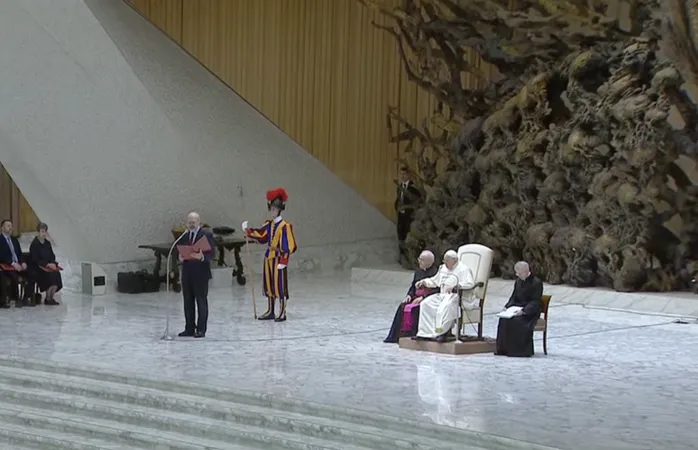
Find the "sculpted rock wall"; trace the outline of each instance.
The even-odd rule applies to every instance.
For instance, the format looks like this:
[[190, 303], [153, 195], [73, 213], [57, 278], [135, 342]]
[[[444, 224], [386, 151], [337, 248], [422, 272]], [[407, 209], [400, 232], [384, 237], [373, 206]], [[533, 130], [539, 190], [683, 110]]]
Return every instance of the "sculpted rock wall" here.
[[[430, 123], [420, 126], [408, 123], [391, 109], [390, 120], [408, 130], [392, 137], [396, 141], [409, 141], [407, 163], [415, 167], [427, 201], [418, 211], [406, 245], [415, 256], [425, 245], [441, 250], [476, 241], [496, 250], [495, 274], [510, 278], [516, 260], [527, 259], [546, 282], [585, 286], [608, 286], [620, 291], [662, 291], [688, 288], [698, 265], [698, 190], [676, 161], [696, 158], [696, 106], [682, 88], [686, 70], [698, 75], [698, 63], [691, 66], [678, 61], [698, 46], [681, 46], [677, 16], [665, 12], [665, 30], [664, 52], [670, 60], [659, 59], [661, 29], [657, 2], [649, 0], [630, 1], [630, 28], [623, 31], [610, 15], [606, 1], [539, 0], [519, 1], [516, 11], [509, 10], [507, 0], [405, 0], [400, 9], [381, 9], [393, 19], [393, 26], [385, 29], [397, 39], [406, 68], [414, 82], [433, 93], [440, 103]], [[482, 77], [481, 69], [469, 65], [464, 55], [476, 50], [484, 61], [495, 66], [500, 74], [477, 89], [463, 88], [463, 73]], [[680, 116], [684, 126], [678, 130], [666, 121], [672, 111]]]

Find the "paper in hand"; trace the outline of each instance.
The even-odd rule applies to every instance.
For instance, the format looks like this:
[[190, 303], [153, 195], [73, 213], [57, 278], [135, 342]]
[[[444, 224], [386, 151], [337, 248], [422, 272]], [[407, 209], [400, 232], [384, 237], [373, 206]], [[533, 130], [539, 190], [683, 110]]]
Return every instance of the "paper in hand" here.
[[518, 306], [512, 306], [501, 312], [496, 315], [500, 318], [509, 319], [515, 317], [522, 309], [522, 307]]

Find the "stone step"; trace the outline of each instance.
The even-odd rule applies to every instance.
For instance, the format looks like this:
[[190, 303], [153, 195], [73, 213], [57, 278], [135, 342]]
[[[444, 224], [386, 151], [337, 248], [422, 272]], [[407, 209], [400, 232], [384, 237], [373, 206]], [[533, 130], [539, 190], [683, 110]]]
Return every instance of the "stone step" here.
[[[10, 445], [12, 445], [11, 449], [14, 450], [37, 450], [37, 447], [29, 447], [17, 444], [18, 443], [13, 443]], [[2, 438], [0, 438], [0, 442], [2, 442]]]
[[[193, 414], [192, 408], [196, 405], [196, 415], [212, 419], [238, 421], [243, 424], [251, 420], [258, 420], [259, 415], [270, 418], [265, 422], [252, 422], [251, 425], [258, 424], [267, 430], [277, 426], [281, 430], [293, 429], [311, 436], [320, 429], [325, 437], [345, 443], [358, 434], [362, 434], [364, 439], [372, 439], [374, 433], [383, 438], [365, 447], [376, 449], [419, 449], [431, 444], [430, 449], [490, 450], [556, 450], [549, 447], [472, 431], [440, 426], [427, 421], [418, 421], [258, 393], [240, 392], [218, 387], [179, 381], [157, 379], [94, 368], [85, 368], [53, 362], [0, 357], [0, 383], [74, 395], [114, 402], [128, 402], [143, 407]], [[392, 444], [385, 448], [386, 440]]]
[[331, 448], [329, 441], [347, 450], [349, 443], [374, 449], [395, 449], [430, 450], [436, 447], [446, 450], [464, 448], [462, 443], [452, 443], [398, 433], [360, 425], [335, 422], [331, 420], [248, 405], [240, 405], [209, 399], [202, 399], [181, 394], [167, 393], [145, 388], [135, 389], [103, 382], [96, 383], [63, 376], [48, 378], [40, 372], [0, 369], [0, 399], [4, 403], [21, 404], [49, 410], [72, 412], [78, 408], [83, 413], [93, 417], [127, 423], [140, 424], [166, 431], [178, 431], [219, 440], [230, 440], [242, 435], [247, 435], [258, 429], [257, 435], [247, 436], [251, 441], [264, 441], [264, 435], [272, 432], [287, 440], [286, 448], [296, 448], [293, 442], [301, 436], [304, 443], [312, 443], [317, 439], [316, 444]]
[[[49, 411], [60, 415], [61, 419], [70, 418], [73, 422], [78, 422], [86, 418], [119, 424], [130, 431], [135, 427], [144, 427], [159, 432], [184, 434], [194, 440], [205, 439], [224, 442], [235, 442], [260, 448], [278, 448], [304, 450], [312, 449], [319, 450], [365, 450], [366, 447], [351, 446], [346, 443], [323, 439], [320, 430], [313, 435], [306, 435], [300, 429], [290, 428], [285, 432], [272, 428], [255, 426], [237, 422], [231, 417], [219, 420], [198, 416], [198, 412], [184, 413], [137, 406], [132, 404], [118, 403], [90, 398], [53, 392], [45, 392], [13, 386], [4, 388], [0, 386], [1, 412], [3, 408], [9, 408], [39, 411]], [[274, 423], [272, 419], [266, 423]]]
[[188, 436], [184, 434], [151, 429], [130, 424], [123, 424], [72, 414], [50, 411], [18, 405], [11, 405], [3, 404], [0, 408], [0, 423], [23, 427], [28, 430], [34, 430], [38, 433], [49, 431], [75, 435], [77, 439], [86, 438], [99, 442], [111, 443], [112, 447], [106, 448], [126, 448], [182, 450], [248, 450], [265, 448], [257, 446], [243, 446], [227, 442]]
[[49, 430], [38, 430], [14, 424], [6, 423], [0, 423], [0, 448], [16, 450], [29, 449], [38, 450], [142, 450], [142, 447], [131, 447], [76, 435], [64, 432]]
[[[241, 418], [237, 415], [242, 411], [232, 409], [227, 413], [220, 411], [210, 412], [204, 416], [199, 415], [201, 410], [191, 411], [187, 414], [92, 398], [13, 386], [4, 388], [0, 385], [0, 400], [5, 404], [11, 404], [67, 413], [77, 412], [96, 418], [146, 426], [165, 431], [177, 431], [192, 436], [206, 437], [224, 441], [243, 440], [268, 444], [271, 436], [277, 440], [283, 438], [285, 443], [284, 448], [307, 448], [307, 444], [314, 444], [324, 448], [347, 448], [347, 442], [368, 445], [373, 449], [386, 448], [434, 448], [432, 443], [429, 447], [404, 446], [410, 443], [401, 443], [376, 435], [363, 436], [351, 430], [344, 430], [332, 425], [324, 426], [300, 420], [287, 420], [271, 411], [255, 416], [256, 412], [251, 412]], [[213, 419], [209, 416], [220, 415], [225, 418], [220, 420]], [[353, 445], [353, 449], [361, 448]]]
[[[20, 445], [19, 445], [16, 443], [12, 443], [12, 445], [11, 449], [14, 450], [41, 450], [42, 448], [37, 446], [33, 447], [28, 447]], [[0, 437], [0, 442], [2, 442], [2, 440]]]

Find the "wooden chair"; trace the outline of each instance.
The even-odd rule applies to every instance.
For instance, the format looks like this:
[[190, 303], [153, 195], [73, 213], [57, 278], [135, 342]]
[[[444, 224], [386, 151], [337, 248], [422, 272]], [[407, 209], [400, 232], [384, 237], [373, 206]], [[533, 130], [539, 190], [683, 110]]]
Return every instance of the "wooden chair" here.
[[534, 332], [543, 332], [543, 350], [545, 355], [548, 355], [547, 348], [547, 338], [548, 318], [550, 299], [551, 301], [551, 295], [543, 295], [541, 298], [541, 317], [539, 317], [536, 323], [534, 328]]
[[[34, 283], [33, 294], [32, 292], [31, 296], [27, 299], [32, 302], [36, 305], [41, 305], [41, 293], [39, 289], [38, 283]], [[23, 283], [20, 283], [19, 288], [19, 298], [24, 298], [25, 293], [26, 285], [30, 281], [25, 278]]]
[[[477, 336], [478, 340], [483, 340], [483, 312], [489, 277], [493, 261], [494, 254], [493, 250], [483, 245], [477, 244], [469, 244], [459, 247], [458, 252], [459, 261], [467, 266], [472, 272], [476, 284], [472, 290], [461, 290], [459, 294], [459, 302], [460, 314], [457, 322], [456, 331], [456, 338], [459, 342], [463, 331], [464, 325], [468, 324], [477, 325]], [[463, 302], [467, 298], [474, 298], [479, 300], [479, 307], [474, 309], [466, 309]]]
[[[27, 281], [26, 275], [24, 273], [20, 274], [19, 273], [17, 289], [18, 294], [17, 301], [24, 298], [26, 285]], [[3, 296], [8, 290], [11, 291], [13, 290], [12, 282], [8, 279], [3, 276], [0, 280], [0, 293], [1, 291]], [[8, 295], [6, 300], [10, 305], [10, 295]], [[0, 272], [4, 272], [1, 268]]]
[[[41, 305], [41, 293], [39, 289], [38, 283], [35, 282], [33, 291], [29, 299], [31, 301], [36, 305]], [[23, 252], [23, 259], [28, 265], [32, 255], [28, 252]], [[23, 298], [24, 294], [24, 289], [26, 288], [26, 284], [20, 284], [20, 294], [21, 294], [20, 298]], [[29, 272], [25, 275], [25, 283], [30, 282], [26, 277], [29, 277]]]

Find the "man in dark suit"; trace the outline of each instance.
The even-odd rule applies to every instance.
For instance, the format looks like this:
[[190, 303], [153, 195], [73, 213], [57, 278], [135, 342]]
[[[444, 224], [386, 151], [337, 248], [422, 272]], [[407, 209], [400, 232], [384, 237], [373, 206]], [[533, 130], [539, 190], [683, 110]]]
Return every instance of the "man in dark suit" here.
[[395, 202], [395, 208], [397, 212], [397, 232], [399, 245], [400, 261], [405, 255], [405, 241], [410, 229], [414, 216], [415, 209], [421, 200], [422, 194], [410, 178], [409, 168], [405, 167], [401, 167], [400, 172], [400, 178], [397, 188], [397, 196]]
[[[201, 239], [207, 239], [211, 250], [204, 252], [192, 253], [191, 258], [185, 259], [179, 255], [182, 268], [181, 277], [185, 319], [185, 330], [178, 335], [182, 337], [204, 338], [207, 330], [208, 306], [207, 298], [210, 278], [212, 277], [211, 268], [211, 261], [214, 256], [215, 242], [211, 233], [201, 228], [200, 216], [193, 211], [188, 217], [187, 222], [188, 230], [180, 239], [178, 245], [193, 245]], [[196, 318], [196, 312], [198, 308], [198, 322]]]
[[[19, 241], [12, 235], [13, 227], [11, 220], [3, 220], [0, 224], [0, 264], [6, 267], [1, 271], [0, 288], [0, 308], [10, 308], [9, 302], [10, 296], [16, 300], [15, 307], [30, 306], [35, 306], [33, 302], [29, 301], [30, 296], [33, 292], [33, 286], [29, 281], [27, 275], [27, 264], [23, 260], [22, 251]], [[19, 285], [24, 284], [24, 294], [23, 298], [19, 299]]]

